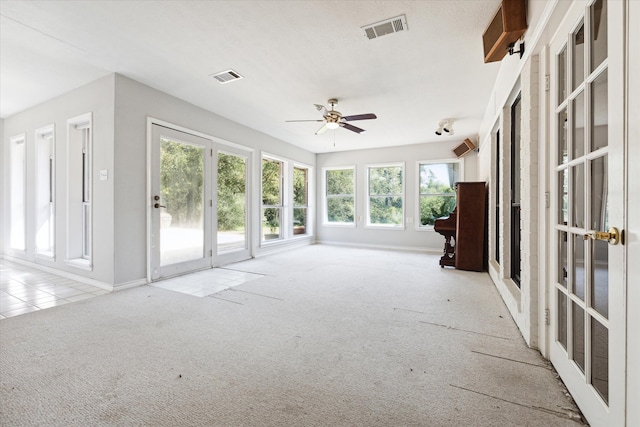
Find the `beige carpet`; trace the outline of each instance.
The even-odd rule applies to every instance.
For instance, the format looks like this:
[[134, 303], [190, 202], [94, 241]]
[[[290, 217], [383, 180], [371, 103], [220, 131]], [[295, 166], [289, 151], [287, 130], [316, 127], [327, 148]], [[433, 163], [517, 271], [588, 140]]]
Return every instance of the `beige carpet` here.
[[545, 426], [575, 426], [576, 409], [541, 356], [526, 346], [487, 275], [439, 268], [434, 255], [316, 245], [229, 266], [267, 276], [204, 298], [146, 286], [0, 321], [0, 426]]

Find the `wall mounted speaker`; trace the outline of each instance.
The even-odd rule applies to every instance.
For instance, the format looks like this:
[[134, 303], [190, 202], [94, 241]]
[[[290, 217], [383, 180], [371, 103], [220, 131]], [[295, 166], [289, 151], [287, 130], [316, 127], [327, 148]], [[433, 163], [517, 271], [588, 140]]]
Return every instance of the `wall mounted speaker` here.
[[457, 158], [461, 158], [463, 157], [475, 149], [475, 146], [470, 139], [466, 138], [463, 142], [463, 143], [456, 147], [452, 150], [457, 157]]
[[506, 54], [510, 45], [514, 44], [524, 33], [527, 29], [526, 16], [526, 4], [525, 0], [502, 0], [499, 8], [483, 35], [484, 59], [484, 63], [500, 61]]

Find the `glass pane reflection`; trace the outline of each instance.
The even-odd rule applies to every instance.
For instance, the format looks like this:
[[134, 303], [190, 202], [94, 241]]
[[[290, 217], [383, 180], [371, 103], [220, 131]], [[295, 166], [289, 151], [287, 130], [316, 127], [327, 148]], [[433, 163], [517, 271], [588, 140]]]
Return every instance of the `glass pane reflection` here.
[[592, 336], [591, 345], [591, 367], [592, 377], [591, 381], [593, 386], [598, 392], [605, 402], [608, 403], [608, 393], [609, 389], [608, 374], [608, 329], [594, 318], [591, 318], [591, 332]]
[[573, 217], [572, 225], [575, 227], [585, 228], [584, 217], [585, 188], [584, 175], [584, 164], [580, 163], [571, 169], [572, 175], [572, 181], [573, 195], [572, 199]]
[[572, 121], [573, 137], [572, 159], [576, 159], [585, 154], [584, 146], [585, 144], [585, 132], [584, 113], [585, 109], [584, 96], [584, 90], [572, 101], [573, 107]]
[[558, 118], [558, 164], [566, 164], [568, 160], [567, 144], [568, 140], [567, 129], [568, 118], [566, 108], [559, 113]]
[[567, 286], [568, 267], [567, 262], [567, 232], [559, 232], [558, 241], [558, 271], [557, 280], [565, 289]]
[[572, 39], [573, 43], [573, 59], [572, 63], [573, 67], [573, 83], [572, 87], [574, 91], [584, 80], [584, 58], [585, 54], [584, 33], [584, 23], [582, 23], [578, 29], [573, 35]]
[[590, 7], [592, 27], [591, 36], [591, 44], [592, 48], [591, 55], [591, 71], [596, 69], [608, 55], [607, 50], [607, 2], [603, 0], [598, 0]]
[[572, 304], [572, 320], [573, 325], [572, 329], [573, 355], [573, 359], [584, 374], [585, 362], [585, 355], [584, 314], [584, 310], [574, 302]]
[[608, 74], [606, 70], [600, 74], [592, 84], [592, 88], [591, 127], [592, 131], [591, 140], [591, 152], [608, 145]]
[[557, 325], [557, 340], [562, 346], [566, 351], [567, 347], [567, 296], [561, 291], [557, 289], [557, 310], [558, 314]]
[[566, 87], [567, 54], [566, 56], [567, 50], [566, 45], [557, 57], [558, 63], [558, 80], [557, 78], [558, 86], [558, 104], [560, 104], [567, 98]]
[[573, 271], [573, 293], [578, 296], [582, 300], [584, 300], [585, 282], [585, 259], [584, 257], [585, 253], [584, 249], [586, 244], [582, 235], [573, 235], [573, 255], [572, 259]]

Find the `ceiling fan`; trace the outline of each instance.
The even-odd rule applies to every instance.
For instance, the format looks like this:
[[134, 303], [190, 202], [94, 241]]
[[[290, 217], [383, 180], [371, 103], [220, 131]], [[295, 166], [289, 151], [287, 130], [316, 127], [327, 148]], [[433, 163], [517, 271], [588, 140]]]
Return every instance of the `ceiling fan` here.
[[321, 134], [328, 129], [336, 129], [340, 127], [350, 130], [359, 134], [366, 131], [364, 130], [345, 122], [350, 121], [376, 119], [376, 115], [372, 113], [355, 115], [344, 116], [333, 108], [337, 105], [338, 101], [337, 99], [329, 99], [328, 102], [331, 106], [331, 110], [327, 110], [325, 106], [318, 104], [314, 104], [314, 105], [318, 111], [322, 111], [323, 119], [311, 120], [289, 120], [286, 122], [325, 122], [323, 126], [314, 134], [318, 135]]

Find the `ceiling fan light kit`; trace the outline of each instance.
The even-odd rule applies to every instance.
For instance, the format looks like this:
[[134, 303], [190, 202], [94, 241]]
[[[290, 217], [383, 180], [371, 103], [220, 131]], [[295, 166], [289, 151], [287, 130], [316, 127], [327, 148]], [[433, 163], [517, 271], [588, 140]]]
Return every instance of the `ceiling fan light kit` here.
[[316, 135], [322, 134], [328, 129], [334, 130], [340, 127], [354, 132], [359, 134], [365, 132], [365, 130], [345, 122], [350, 121], [377, 119], [376, 115], [372, 113], [344, 116], [334, 108], [338, 101], [337, 99], [333, 98], [328, 100], [328, 104], [332, 107], [328, 111], [325, 106], [318, 104], [313, 104], [317, 111], [322, 111], [323, 119], [311, 120], [289, 120], [286, 122], [325, 122], [321, 128], [316, 131]]

